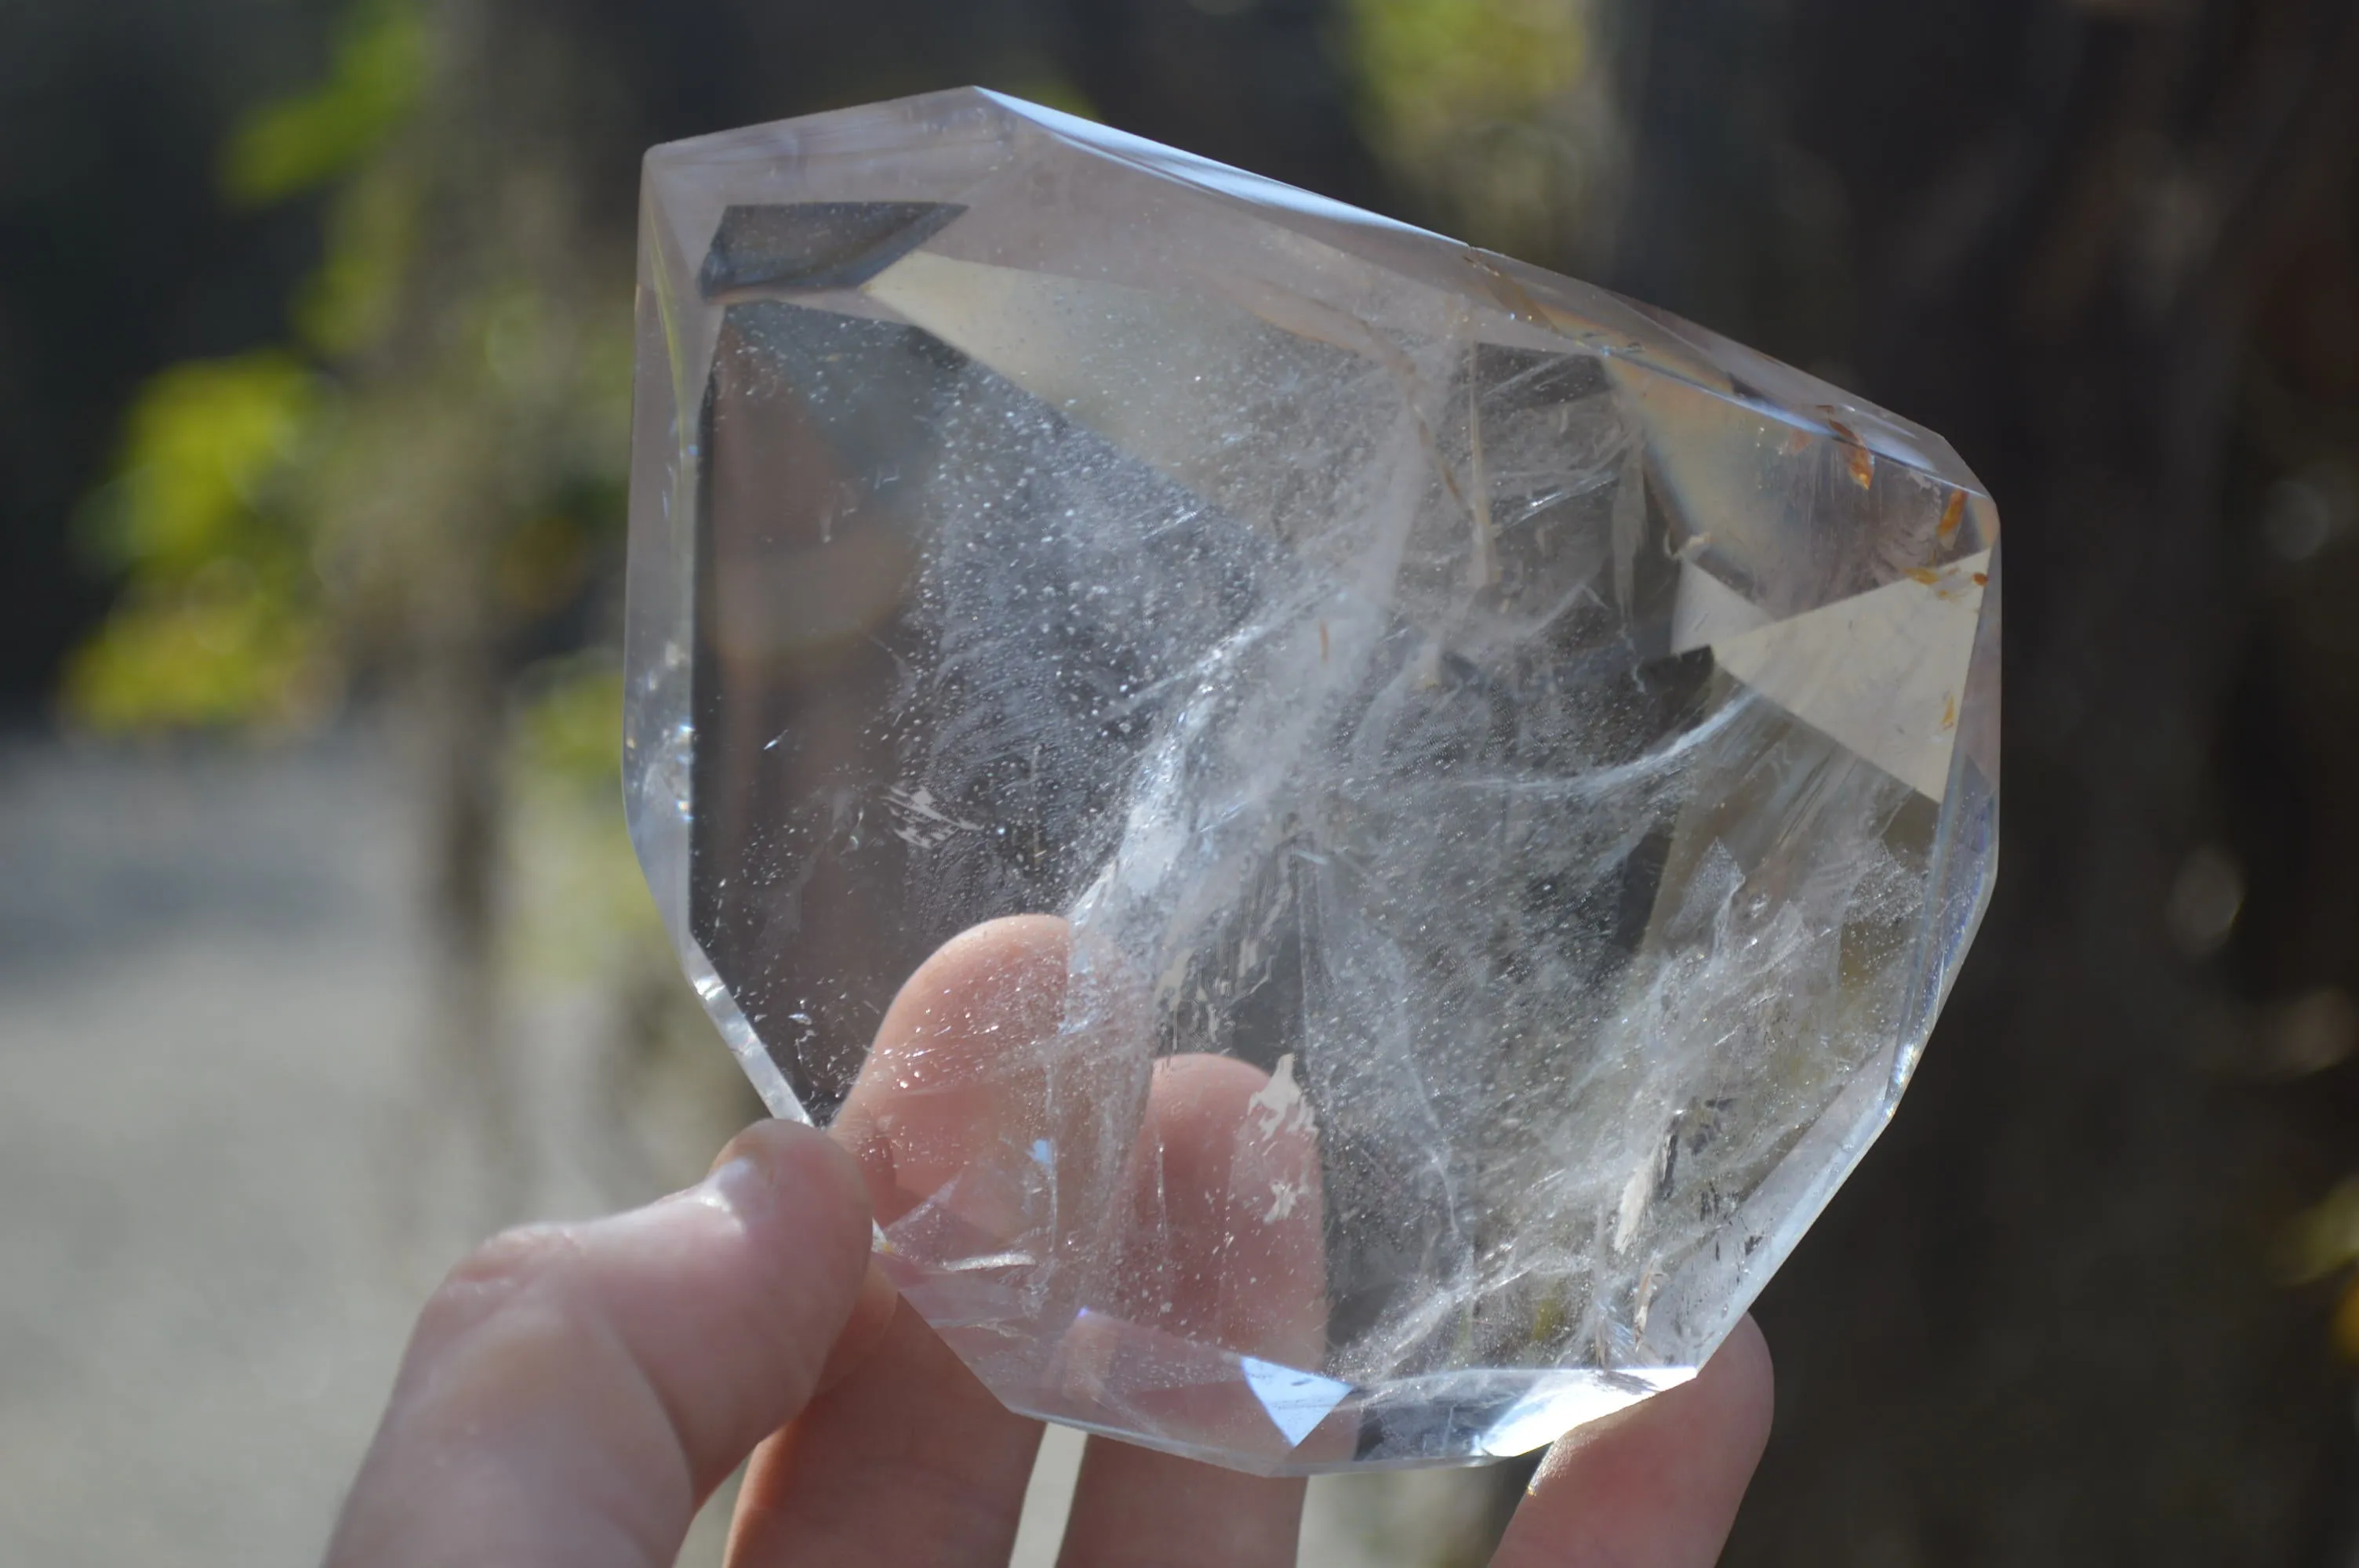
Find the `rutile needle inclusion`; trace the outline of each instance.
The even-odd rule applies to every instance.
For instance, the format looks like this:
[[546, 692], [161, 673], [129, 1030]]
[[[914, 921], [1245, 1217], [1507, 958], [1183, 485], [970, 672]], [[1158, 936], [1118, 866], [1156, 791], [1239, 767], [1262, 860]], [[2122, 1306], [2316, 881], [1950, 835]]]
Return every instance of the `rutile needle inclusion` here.
[[1999, 524], [1985, 491], [1939, 437], [1704, 330], [1583, 285], [1006, 97], [965, 90], [671, 144], [647, 159], [632, 503], [625, 785], [638, 852], [692, 979], [772, 1110], [831, 1127], [870, 1174], [882, 1258], [907, 1298], [1010, 1407], [1180, 1454], [1273, 1475], [1507, 1456], [1694, 1375], [1891, 1115], [1979, 920], [1996, 860]]

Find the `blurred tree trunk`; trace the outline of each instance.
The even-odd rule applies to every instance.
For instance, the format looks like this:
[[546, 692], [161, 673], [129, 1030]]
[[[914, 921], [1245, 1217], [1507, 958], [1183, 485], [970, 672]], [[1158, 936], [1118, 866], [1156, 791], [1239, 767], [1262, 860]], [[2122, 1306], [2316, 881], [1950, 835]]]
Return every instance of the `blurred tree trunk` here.
[[[1617, 287], [1822, 371], [1951, 437], [1997, 497], [2007, 531], [2003, 866], [1995, 904], [1944, 1022], [1895, 1125], [1760, 1304], [1781, 1373], [1778, 1432], [1728, 1557], [1733, 1564], [2344, 1563], [2353, 1470], [2349, 1391], [2328, 1355], [2327, 1297], [2273, 1278], [2267, 1242], [2359, 1125], [2312, 1114], [2319, 1088], [2262, 1086], [2274, 984], [2353, 977], [2347, 950], [2260, 984], [2244, 935], [2220, 953], [2257, 838], [2227, 789], [2231, 677], [2261, 594], [2238, 416], [2256, 311], [2301, 235], [2348, 220], [2359, 68], [2359, 8], [2343, 0], [1634, 0], [1625, 16], [1637, 155]], [[2309, 887], [2359, 884], [2349, 833], [2277, 851], [2341, 860]]]
[[[528, 1179], [513, 1056], [506, 1048], [497, 946], [506, 822], [500, 769], [506, 729], [506, 671], [493, 593], [501, 518], [496, 437], [453, 424], [446, 415], [416, 427], [426, 439], [399, 458], [419, 462], [400, 526], [412, 553], [395, 670], [413, 730], [414, 763], [420, 771], [428, 908], [438, 965], [435, 1025], [440, 1079], [429, 1115], [462, 1109], [481, 1162], [483, 1218], [495, 1227], [522, 1214]], [[502, 161], [484, 157], [519, 106], [495, 99], [486, 57], [493, 20], [487, 0], [440, 0], [431, 20], [427, 94], [408, 150], [421, 187], [421, 232], [387, 341], [366, 373], [364, 386], [396, 410], [445, 400], [464, 408], [480, 373], [462, 357], [475, 337], [461, 312], [479, 303], [500, 257]]]
[[364, 179], [380, 181], [404, 214], [372, 261], [396, 268], [380, 329], [348, 363], [346, 419], [329, 487], [331, 524], [352, 578], [373, 665], [383, 670], [407, 723], [423, 839], [420, 865], [435, 957], [436, 1060], [426, 1114], [429, 1146], [458, 1126], [471, 1133], [481, 1223], [512, 1222], [529, 1204], [534, 1157], [503, 1001], [503, 889], [508, 857], [511, 689], [542, 614], [533, 550], [559, 510], [582, 441], [603, 431], [584, 412], [585, 352], [602, 316], [624, 320], [626, 252], [589, 207], [568, 126], [579, 115], [580, 75], [562, 21], [526, 0], [436, 0], [427, 10], [426, 75], [419, 111]]

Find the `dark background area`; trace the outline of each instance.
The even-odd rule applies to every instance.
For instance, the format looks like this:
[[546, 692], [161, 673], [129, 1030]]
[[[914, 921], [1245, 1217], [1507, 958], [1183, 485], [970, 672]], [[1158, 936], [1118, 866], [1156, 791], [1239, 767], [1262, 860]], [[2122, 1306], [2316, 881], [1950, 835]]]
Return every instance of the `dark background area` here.
[[[1902, 1112], [1758, 1307], [1780, 1366], [1778, 1428], [1727, 1561], [1831, 1564], [2359, 1563], [2359, 1460], [2349, 1362], [2359, 1335], [2343, 1295], [2359, 1240], [2345, 1184], [2359, 1162], [2359, 5], [2339, 0], [1629, 0], [1579, 9], [1597, 62], [1579, 81], [1605, 108], [1550, 123], [1603, 124], [1613, 173], [1540, 215], [1489, 213], [1389, 134], [1350, 39], [1384, 0], [882, 0], [513, 3], [454, 5], [438, 22], [497, 88], [451, 121], [489, 161], [562, 145], [598, 319], [624, 316], [638, 149], [678, 135], [968, 81], [1078, 104], [1121, 127], [1435, 226], [1539, 237], [1522, 248], [1822, 373], [1947, 435], [1995, 495], [2007, 527], [2004, 867], [1990, 918]], [[252, 106], [320, 78], [348, 8], [317, 0], [16, 0], [0, 15], [0, 704], [26, 736], [80, 732], [58, 683], [119, 589], [74, 519], [115, 465], [125, 407], [156, 371], [284, 340], [289, 302], [323, 258], [332, 191], [243, 209], [220, 195], [216, 151]], [[454, 773], [425, 787], [440, 854], [461, 856], [492, 828], [457, 806], [483, 784]], [[485, 888], [437, 894], [462, 943], [488, 917]], [[513, 627], [473, 666], [488, 689], [523, 667]], [[398, 346], [328, 367], [356, 384], [401, 373]], [[584, 582], [612, 579], [611, 520], [592, 523]]]

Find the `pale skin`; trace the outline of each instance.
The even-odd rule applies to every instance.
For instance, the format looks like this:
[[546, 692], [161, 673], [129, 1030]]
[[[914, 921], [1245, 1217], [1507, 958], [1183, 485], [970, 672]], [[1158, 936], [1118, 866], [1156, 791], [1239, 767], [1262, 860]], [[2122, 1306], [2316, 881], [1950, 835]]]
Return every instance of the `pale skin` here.
[[[380, 1428], [328, 1548], [331, 1567], [670, 1568], [700, 1504], [750, 1455], [727, 1552], [732, 1568], [1005, 1564], [1042, 1427], [1005, 1409], [899, 1298], [869, 1255], [872, 1215], [901, 1209], [939, 1131], [987, 1123], [1019, 1080], [981, 1071], [1063, 968], [1062, 925], [1032, 916], [979, 927], [946, 946], [903, 988], [833, 1138], [799, 1125], [766, 1121], [732, 1141], [704, 1183], [636, 1211], [571, 1226], [527, 1227], [495, 1238], [457, 1267], [421, 1313]], [[1493, 1561], [1495, 1568], [1701, 1568], [1716, 1560], [1769, 1431], [1772, 1373], [1764, 1340], [1747, 1318], [1694, 1380], [1560, 1440], [1542, 1465]], [[1294, 1563], [1304, 1483], [1248, 1476], [1093, 1438], [1076, 1490], [1060, 1568], [1270, 1568]], [[1169, 1144], [1167, 1172], [1192, 1171], [1205, 1157], [1187, 1141], [1249, 1100], [1234, 1065], [1210, 1058], [1156, 1074], [1146, 1114]], [[1315, 1336], [1316, 1247], [1292, 1247], [1282, 1230], [1267, 1245], [1275, 1276], [1299, 1253], [1290, 1294], [1219, 1331]]]

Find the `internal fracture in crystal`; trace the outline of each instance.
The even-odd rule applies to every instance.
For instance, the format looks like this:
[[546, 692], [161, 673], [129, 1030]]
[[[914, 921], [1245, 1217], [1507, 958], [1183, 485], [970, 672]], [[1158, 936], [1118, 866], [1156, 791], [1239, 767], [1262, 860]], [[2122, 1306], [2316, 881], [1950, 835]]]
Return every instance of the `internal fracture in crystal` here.
[[771, 1109], [828, 1125], [869, 1173], [884, 1261], [906, 1297], [1011, 1407], [1175, 1452], [1273, 1474], [1514, 1454], [1693, 1376], [1889, 1118], [1979, 919], [1996, 858], [1998, 520], [1983, 488], [1938, 437], [1750, 351], [1599, 290], [1007, 98], [961, 91], [658, 147], [647, 163], [633, 500], [626, 783], [636, 842], [691, 977]]

